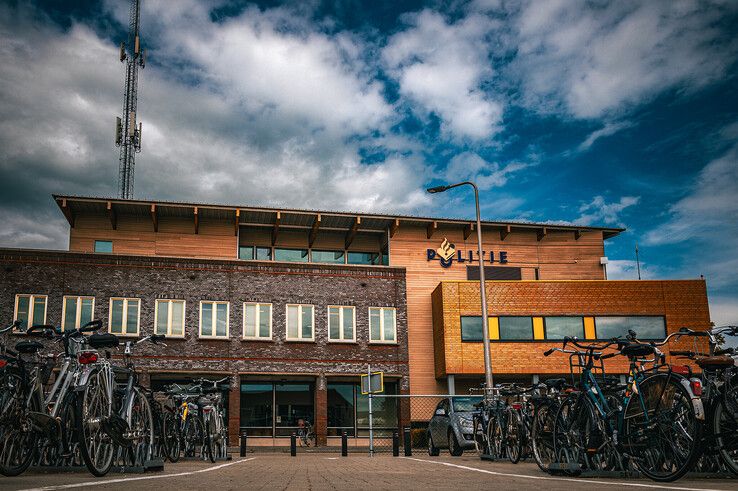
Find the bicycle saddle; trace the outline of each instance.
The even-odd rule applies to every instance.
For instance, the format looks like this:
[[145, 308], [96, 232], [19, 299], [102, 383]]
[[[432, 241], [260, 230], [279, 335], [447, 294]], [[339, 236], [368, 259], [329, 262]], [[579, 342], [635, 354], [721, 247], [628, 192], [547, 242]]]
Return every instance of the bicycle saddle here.
[[655, 353], [655, 347], [645, 344], [635, 343], [631, 343], [626, 345], [621, 348], [621, 353], [626, 356], [631, 357], [638, 357], [647, 356], [651, 355]]
[[44, 345], [39, 342], [35, 341], [21, 341], [15, 345], [17, 352], [24, 354], [31, 354], [35, 353], [44, 348]]
[[95, 333], [88, 337], [87, 342], [89, 346], [96, 349], [107, 348], [113, 348], [119, 346], [119, 341], [118, 337], [112, 334], [108, 333]]
[[554, 388], [558, 390], [560, 390], [566, 383], [566, 379], [564, 378], [557, 378], [555, 379], [549, 379], [544, 381], [543, 383], [549, 388]]
[[735, 365], [735, 361], [732, 357], [728, 356], [712, 356], [710, 357], [699, 358], [695, 361], [701, 368], [710, 370], [721, 369], [731, 367]]

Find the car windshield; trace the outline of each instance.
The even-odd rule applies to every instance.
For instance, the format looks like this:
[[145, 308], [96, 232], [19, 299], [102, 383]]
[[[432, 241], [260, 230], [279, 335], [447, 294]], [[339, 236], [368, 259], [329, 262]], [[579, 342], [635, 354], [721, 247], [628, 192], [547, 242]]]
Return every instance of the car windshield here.
[[479, 396], [477, 397], [463, 397], [453, 398], [453, 406], [455, 412], [464, 411], [475, 411], [474, 405], [481, 401], [483, 397]]

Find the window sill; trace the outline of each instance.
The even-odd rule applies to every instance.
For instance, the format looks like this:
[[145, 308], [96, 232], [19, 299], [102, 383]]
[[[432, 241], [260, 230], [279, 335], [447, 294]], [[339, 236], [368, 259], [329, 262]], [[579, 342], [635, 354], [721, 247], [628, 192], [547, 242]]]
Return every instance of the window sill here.
[[208, 340], [225, 341], [229, 341], [232, 339], [228, 336], [198, 336], [198, 339], [203, 340]]
[[355, 340], [340, 340], [330, 339], [329, 338], [328, 343], [333, 344], [357, 344], [357, 341]]
[[273, 337], [259, 337], [261, 338], [253, 337], [245, 337], [241, 338], [241, 341], [250, 342], [272, 342], [274, 341]]
[[109, 333], [114, 335], [120, 338], [137, 338], [141, 337], [139, 333], [136, 333], [126, 334], [109, 331]]
[[285, 342], [292, 343], [314, 343], [316, 342], [315, 339], [293, 339], [287, 338], [286, 337]]
[[372, 345], [397, 345], [400, 344], [396, 341], [369, 341], [369, 344]]

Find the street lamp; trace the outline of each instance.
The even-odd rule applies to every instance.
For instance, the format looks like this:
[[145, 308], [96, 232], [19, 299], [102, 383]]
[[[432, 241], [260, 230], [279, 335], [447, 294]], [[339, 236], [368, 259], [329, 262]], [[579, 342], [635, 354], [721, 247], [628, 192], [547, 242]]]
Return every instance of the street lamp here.
[[478, 187], [472, 182], [466, 181], [454, 184], [427, 188], [427, 192], [432, 194], [444, 192], [450, 189], [465, 185], [469, 185], [473, 187], [475, 196], [477, 240], [478, 244], [479, 270], [481, 305], [483, 333], [483, 338], [486, 394], [490, 393], [493, 386], [493, 378], [491, 364], [490, 346], [485, 281], [482, 244], [481, 222]]

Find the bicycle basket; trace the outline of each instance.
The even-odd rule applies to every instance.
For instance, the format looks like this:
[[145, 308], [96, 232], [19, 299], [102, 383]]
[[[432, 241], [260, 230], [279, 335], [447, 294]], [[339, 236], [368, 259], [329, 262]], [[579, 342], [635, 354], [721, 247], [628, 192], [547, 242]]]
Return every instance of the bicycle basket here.
[[[581, 375], [583, 371], [588, 365], [588, 359], [589, 355], [583, 354], [572, 353], [569, 357], [570, 372], [572, 385], [577, 386], [581, 379]], [[591, 362], [590, 371], [600, 385], [604, 385], [606, 382], [605, 369], [603, 359], [596, 359]]]

